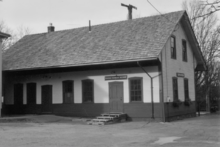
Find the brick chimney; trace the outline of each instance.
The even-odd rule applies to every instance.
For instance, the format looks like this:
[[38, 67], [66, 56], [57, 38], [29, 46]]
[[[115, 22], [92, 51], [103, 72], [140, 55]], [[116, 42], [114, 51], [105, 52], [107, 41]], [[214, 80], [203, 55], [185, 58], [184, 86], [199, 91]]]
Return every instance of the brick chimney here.
[[56, 31], [55, 30], [55, 28], [52, 24], [51, 22], [49, 27], [48, 25], [48, 33]]

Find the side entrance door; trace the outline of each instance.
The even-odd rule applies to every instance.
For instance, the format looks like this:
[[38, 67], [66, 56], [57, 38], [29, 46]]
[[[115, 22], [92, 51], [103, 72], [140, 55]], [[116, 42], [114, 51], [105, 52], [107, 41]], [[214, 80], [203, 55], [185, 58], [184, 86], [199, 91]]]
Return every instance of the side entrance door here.
[[110, 82], [109, 85], [109, 98], [110, 108], [110, 112], [123, 112], [123, 82]]
[[19, 83], [17, 84], [15, 84], [14, 87], [14, 104], [18, 106], [24, 105], [23, 104], [23, 84]]
[[19, 83], [18, 83], [14, 85], [14, 98], [15, 112], [17, 114], [22, 114], [24, 109], [23, 108], [23, 84]]
[[42, 103], [41, 112], [44, 113], [49, 113], [53, 112], [51, 110], [52, 105], [51, 107], [52, 103], [52, 85], [43, 85], [41, 88], [42, 92], [41, 90], [42, 96]]

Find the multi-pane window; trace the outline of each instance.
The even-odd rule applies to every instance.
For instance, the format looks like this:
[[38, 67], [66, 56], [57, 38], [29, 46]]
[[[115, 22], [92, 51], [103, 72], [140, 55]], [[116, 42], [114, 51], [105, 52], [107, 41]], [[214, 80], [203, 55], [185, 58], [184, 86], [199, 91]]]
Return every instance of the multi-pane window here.
[[66, 80], [68, 81], [63, 81], [63, 103], [72, 103], [73, 101], [73, 94], [74, 96], [73, 92], [74, 86], [73, 88], [74, 84], [73, 86], [73, 81], [71, 80]]
[[173, 79], [173, 98], [174, 102], [176, 100], [178, 100], [178, 82], [176, 77], [173, 77], [172, 81]]
[[83, 102], [93, 102], [94, 98], [94, 84], [93, 80], [89, 79], [85, 79], [87, 80], [82, 80], [82, 92]]
[[183, 61], [187, 61], [187, 44], [186, 40], [182, 40], [182, 51]]
[[170, 38], [171, 44], [171, 58], [176, 59], [176, 40], [174, 36], [171, 36], [171, 40]]
[[27, 83], [27, 88], [26, 86], [27, 90], [26, 92], [27, 96], [27, 104], [36, 104], [36, 83]]
[[188, 79], [185, 78], [184, 81], [184, 90], [185, 96], [185, 100], [188, 100], [189, 98], [189, 90]]
[[142, 96], [143, 98], [142, 93], [142, 78], [136, 77], [138, 78], [134, 77], [136, 78], [130, 78], [129, 81], [130, 99], [130, 101], [142, 101]]

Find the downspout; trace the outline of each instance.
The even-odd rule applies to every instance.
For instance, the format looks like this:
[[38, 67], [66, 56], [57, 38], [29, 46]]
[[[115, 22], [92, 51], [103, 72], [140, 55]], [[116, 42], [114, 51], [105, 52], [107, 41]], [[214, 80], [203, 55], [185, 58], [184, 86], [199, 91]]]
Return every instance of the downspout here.
[[150, 76], [150, 74], [142, 67], [138, 61], [137, 60], [137, 65], [147, 74], [150, 79], [151, 83], [151, 100], [152, 110], [152, 114], [151, 118], [154, 119], [154, 103], [153, 90], [153, 78], [155, 77]]
[[161, 86], [161, 92], [160, 90], [161, 94], [161, 98], [160, 96], [161, 99], [162, 107], [162, 118], [163, 122], [166, 122], [166, 115], [165, 111], [164, 98], [164, 89], [163, 74], [163, 54], [161, 51], [161, 60], [160, 67], [161, 79], [160, 77], [161, 80], [161, 84], [160, 82]]
[[200, 112], [199, 101], [197, 97], [197, 93], [196, 80], [195, 75], [196, 71], [195, 73], [196, 64], [195, 66], [195, 59], [196, 61], [194, 54], [193, 55], [193, 62], [194, 76], [194, 86], [195, 96], [194, 94], [195, 98], [195, 104], [196, 114], [198, 109], [198, 116], [200, 116]]

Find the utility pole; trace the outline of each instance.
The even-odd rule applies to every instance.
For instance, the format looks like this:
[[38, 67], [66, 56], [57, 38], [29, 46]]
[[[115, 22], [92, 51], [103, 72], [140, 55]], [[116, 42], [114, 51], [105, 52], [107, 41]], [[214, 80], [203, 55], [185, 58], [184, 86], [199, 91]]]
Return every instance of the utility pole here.
[[137, 7], [134, 6], [129, 4], [130, 5], [126, 5], [122, 3], [121, 2], [121, 6], [127, 7], [128, 9], [128, 20], [131, 20], [132, 18], [132, 9], [136, 9], [137, 11]]

